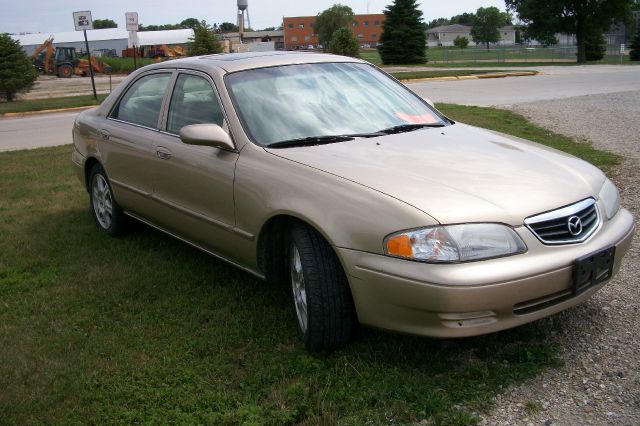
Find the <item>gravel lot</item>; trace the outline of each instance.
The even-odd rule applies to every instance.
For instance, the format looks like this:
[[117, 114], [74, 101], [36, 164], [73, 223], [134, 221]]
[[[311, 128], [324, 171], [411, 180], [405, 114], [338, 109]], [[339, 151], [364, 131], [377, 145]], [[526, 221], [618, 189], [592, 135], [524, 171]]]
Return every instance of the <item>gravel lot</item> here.
[[[535, 425], [546, 424], [571, 425], [588, 424], [640, 425], [640, 239], [636, 236], [619, 274], [606, 286], [587, 302], [557, 316], [565, 325], [553, 335], [562, 350], [563, 367], [547, 371], [530, 382], [509, 390], [496, 398], [496, 410], [482, 421], [487, 425], [527, 424]], [[640, 91], [605, 94], [513, 105], [509, 108], [550, 129], [592, 143], [599, 148], [621, 154], [625, 159], [610, 175], [621, 191], [623, 206], [631, 210], [636, 218], [637, 226], [640, 210]]]

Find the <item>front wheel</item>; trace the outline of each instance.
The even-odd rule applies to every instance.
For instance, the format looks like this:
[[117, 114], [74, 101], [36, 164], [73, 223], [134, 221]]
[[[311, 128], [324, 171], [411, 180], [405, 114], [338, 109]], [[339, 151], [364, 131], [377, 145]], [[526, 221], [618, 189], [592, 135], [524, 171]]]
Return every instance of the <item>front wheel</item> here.
[[353, 302], [347, 278], [333, 249], [319, 233], [304, 224], [296, 223], [291, 228], [289, 248], [289, 261], [290, 277], [297, 320], [300, 333], [307, 349], [315, 352], [335, 349], [343, 346], [350, 341], [357, 323]]
[[90, 203], [94, 219], [97, 225], [102, 231], [111, 236], [121, 235], [125, 232], [127, 223], [126, 217], [120, 207], [115, 200], [105, 171], [99, 164], [95, 164], [91, 170], [89, 175], [90, 187]]

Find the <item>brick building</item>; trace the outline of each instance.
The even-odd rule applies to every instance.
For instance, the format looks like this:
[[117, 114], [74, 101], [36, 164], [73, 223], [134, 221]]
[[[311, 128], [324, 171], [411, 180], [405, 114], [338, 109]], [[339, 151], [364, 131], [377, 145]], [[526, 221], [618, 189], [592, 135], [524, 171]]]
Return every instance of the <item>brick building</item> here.
[[[314, 24], [317, 16], [302, 16], [300, 17], [287, 17], [283, 18], [283, 25], [285, 49], [289, 50], [306, 49], [314, 49], [319, 48], [319, 40], [314, 28]], [[365, 14], [361, 15], [355, 15], [352, 25], [352, 29], [359, 43], [362, 48], [375, 48], [380, 39], [382, 31], [382, 24], [385, 18], [385, 14]]]

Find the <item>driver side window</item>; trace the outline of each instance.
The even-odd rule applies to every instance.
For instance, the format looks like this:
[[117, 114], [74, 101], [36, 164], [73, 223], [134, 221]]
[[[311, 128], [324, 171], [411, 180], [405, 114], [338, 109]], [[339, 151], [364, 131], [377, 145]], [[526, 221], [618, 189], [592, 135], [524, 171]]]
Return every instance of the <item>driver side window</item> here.
[[176, 81], [172, 96], [168, 113], [166, 131], [175, 134], [179, 134], [181, 128], [188, 125], [195, 124], [210, 123], [223, 126], [223, 115], [215, 93], [210, 83], [204, 78], [196, 75], [188, 74], [180, 74]]

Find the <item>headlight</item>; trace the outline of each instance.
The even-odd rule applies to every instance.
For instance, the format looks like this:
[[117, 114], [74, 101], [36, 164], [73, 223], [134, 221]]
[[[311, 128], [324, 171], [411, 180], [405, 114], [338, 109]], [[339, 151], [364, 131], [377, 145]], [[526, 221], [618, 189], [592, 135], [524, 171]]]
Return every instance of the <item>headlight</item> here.
[[601, 200], [604, 207], [607, 219], [611, 219], [618, 211], [620, 207], [620, 202], [619, 193], [614, 183], [608, 179], [606, 179], [599, 193], [599, 199]]
[[385, 238], [384, 244], [385, 254], [396, 257], [427, 262], [456, 262], [477, 260], [505, 256], [524, 252], [527, 248], [523, 241], [513, 229], [507, 226], [498, 224], [463, 224], [461, 225], [435, 226], [395, 233]]

